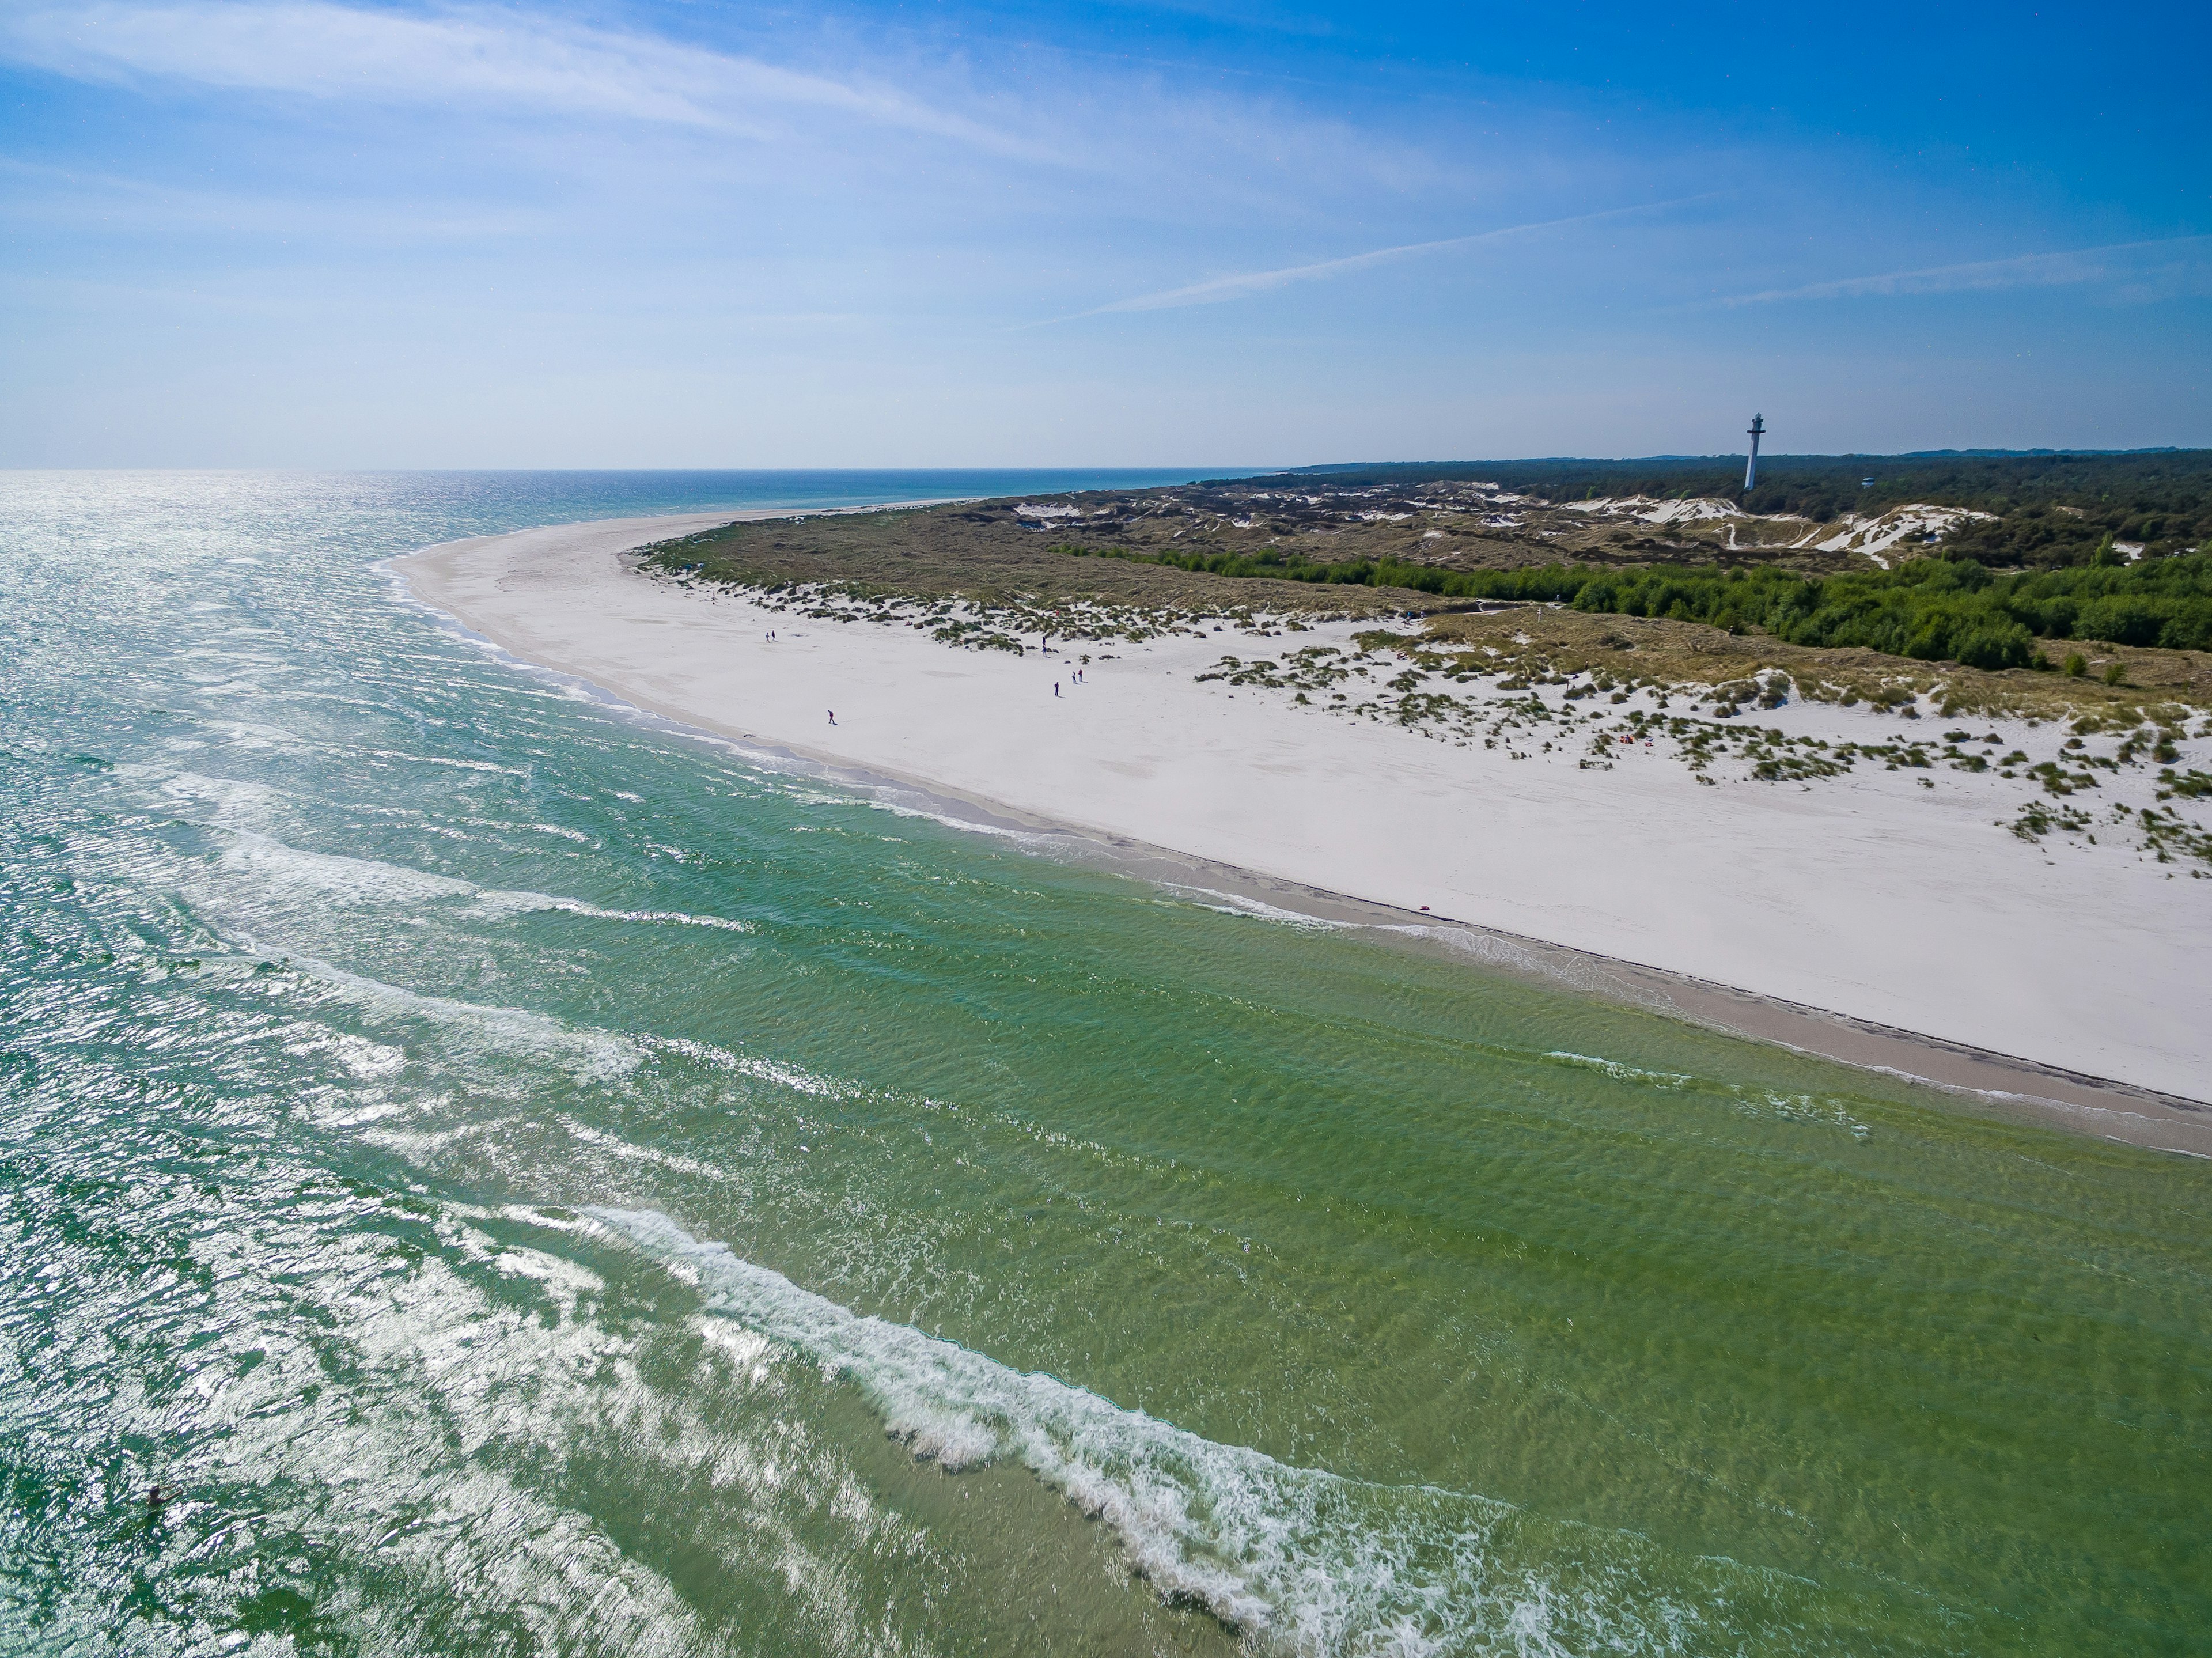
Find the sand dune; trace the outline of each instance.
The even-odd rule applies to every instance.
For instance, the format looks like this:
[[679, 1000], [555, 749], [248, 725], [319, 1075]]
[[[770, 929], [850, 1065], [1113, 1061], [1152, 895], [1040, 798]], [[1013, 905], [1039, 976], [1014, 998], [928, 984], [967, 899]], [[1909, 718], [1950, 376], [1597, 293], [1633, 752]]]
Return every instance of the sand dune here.
[[[957, 650], [905, 626], [809, 620], [638, 575], [620, 556], [627, 548], [736, 515], [559, 526], [431, 549], [396, 562], [416, 598], [526, 660], [574, 673], [642, 709], [1050, 822], [1193, 854], [1282, 880], [1554, 944], [2027, 1061], [2194, 1100], [2212, 1093], [2212, 1023], [2202, 1017], [2212, 975], [2212, 881], [2153, 860], [2115, 831], [2100, 844], [2026, 841], [2004, 827], [2033, 797], [2033, 784], [1985, 775], [1861, 770], [1811, 786], [1754, 782], [1717, 767], [1710, 786], [1660, 748], [1621, 745], [1609, 771], [1584, 768], [1583, 744], [1462, 745], [1292, 703], [1290, 694], [1195, 681], [1222, 655], [1275, 649], [1228, 634], [1097, 647], [1079, 686], [1073, 655]], [[1896, 734], [1898, 720], [1863, 710], [1798, 703], [1759, 715], [1765, 724], [1873, 742]], [[2167, 1102], [2170, 1133], [2100, 1120], [2095, 1090], [2072, 1090], [2089, 1128], [2190, 1146], [2212, 1129]], [[2041, 758], [2063, 732], [1977, 720]], [[1894, 1051], [1804, 1038], [1765, 1031], [1865, 1063], [1893, 1064]], [[1950, 1080], [2009, 1088], [2001, 1072], [1954, 1068]], [[2048, 1078], [2019, 1090], [2064, 1099], [2069, 1090]], [[1340, 623], [1296, 642], [1343, 642], [1352, 629]], [[1942, 1065], [1900, 1066], [1945, 1080]]]

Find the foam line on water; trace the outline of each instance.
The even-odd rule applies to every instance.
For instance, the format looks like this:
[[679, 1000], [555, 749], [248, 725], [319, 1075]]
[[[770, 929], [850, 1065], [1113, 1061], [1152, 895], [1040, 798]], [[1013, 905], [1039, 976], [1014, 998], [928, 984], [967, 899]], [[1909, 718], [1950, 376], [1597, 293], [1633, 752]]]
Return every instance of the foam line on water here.
[[478, 913], [492, 915], [554, 911], [601, 920], [646, 925], [678, 925], [744, 932], [755, 929], [745, 920], [672, 910], [614, 909], [562, 896], [481, 887], [460, 878], [440, 875], [386, 861], [306, 851], [256, 831], [225, 827], [233, 841], [218, 859], [219, 866], [232, 872], [251, 874], [272, 889], [304, 890], [352, 907], [375, 904], [422, 904], [446, 899], [468, 899]]
[[1358, 924], [1334, 920], [1299, 911], [1280, 908], [1243, 895], [1170, 882], [1160, 882], [1160, 888], [1215, 912], [1269, 920], [1303, 930], [1325, 931], [1343, 929]]
[[1621, 1082], [1674, 1092], [1692, 1092], [1727, 1100], [1747, 1114], [1825, 1124], [1841, 1128], [1860, 1141], [1871, 1137], [1871, 1127], [1853, 1114], [1853, 1102], [1840, 1096], [1784, 1091], [1720, 1082], [1692, 1075], [1647, 1069], [1610, 1060], [1560, 1050], [1544, 1053], [1542, 1060], [1577, 1069], [1592, 1071]]
[[1375, 924], [1370, 930], [1442, 944], [1448, 949], [1489, 965], [1549, 980], [1611, 1000], [1627, 999], [1654, 1006], [1665, 1006], [1665, 998], [1645, 991], [1632, 991], [1588, 963], [1533, 950], [1514, 940], [1474, 928], [1446, 923]]
[[365, 750], [374, 757], [527, 779], [530, 774], [528, 768], [501, 765], [494, 762], [449, 756], [423, 755], [391, 749], [378, 748]]
[[[1133, 1568], [1164, 1598], [1202, 1606], [1262, 1649], [1301, 1655], [1556, 1654], [1598, 1650], [1663, 1653], [1702, 1649], [1750, 1606], [1770, 1616], [1789, 1588], [1775, 1576], [1726, 1563], [1665, 1558], [1646, 1539], [1540, 1519], [1495, 1498], [1423, 1485], [1383, 1486], [1280, 1462], [1253, 1448], [1216, 1442], [1045, 1374], [1019, 1372], [981, 1353], [902, 1325], [855, 1313], [653, 1212], [594, 1206], [581, 1212], [697, 1286], [710, 1313], [732, 1319], [860, 1388], [892, 1435], [951, 1473], [998, 1461], [1016, 1461], [1114, 1532]], [[1690, 1582], [1692, 1595], [1661, 1584]]]
[[228, 827], [231, 842], [217, 859], [218, 866], [228, 872], [250, 875], [270, 890], [302, 891], [345, 905], [420, 904], [442, 899], [474, 896], [479, 890], [471, 883], [380, 860], [306, 851], [253, 831]]
[[574, 1139], [624, 1161], [648, 1164], [704, 1180], [726, 1182], [731, 1177], [731, 1171], [686, 1157], [633, 1142], [620, 1136], [594, 1128], [571, 1115], [563, 1114], [553, 1119]]
[[1681, 1090], [1697, 1080], [1688, 1074], [1660, 1072], [1632, 1066], [1622, 1062], [1560, 1050], [1544, 1053], [1543, 1058], [1573, 1068], [1594, 1071], [1617, 1079], [1671, 1090]]
[[846, 805], [858, 804], [896, 817], [931, 822], [952, 829], [994, 837], [1037, 852], [1066, 847], [1074, 839], [1066, 831], [991, 822], [987, 819], [913, 804], [901, 799], [890, 788], [877, 788], [871, 795], [836, 803]]
[[221, 821], [226, 828], [240, 815], [264, 818], [284, 805], [284, 796], [276, 788], [257, 781], [213, 777], [190, 771], [174, 771], [148, 762], [118, 766], [115, 774], [118, 778], [154, 781], [164, 796], [204, 806], [211, 805], [224, 816]]
[[245, 951], [304, 974], [352, 1004], [376, 1015], [417, 1020], [441, 1027], [464, 1048], [488, 1048], [520, 1057], [550, 1060], [567, 1069], [580, 1081], [610, 1081], [630, 1074], [642, 1058], [638, 1044], [611, 1032], [573, 1027], [550, 1016], [521, 1009], [423, 994], [346, 970], [327, 962], [286, 952], [265, 950], [244, 940]]
[[670, 910], [628, 910], [606, 908], [568, 897], [531, 891], [478, 889], [475, 895], [479, 910], [489, 913], [520, 914], [554, 911], [590, 918], [645, 925], [680, 925], [741, 932], [755, 932], [754, 925], [747, 920]]

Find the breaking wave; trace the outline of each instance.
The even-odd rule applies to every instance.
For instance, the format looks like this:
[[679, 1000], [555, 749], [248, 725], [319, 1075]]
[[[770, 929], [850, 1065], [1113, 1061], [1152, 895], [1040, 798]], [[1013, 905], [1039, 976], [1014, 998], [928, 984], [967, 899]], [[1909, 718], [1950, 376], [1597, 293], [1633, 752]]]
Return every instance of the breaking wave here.
[[1424, 1485], [1382, 1485], [1282, 1463], [1255, 1449], [1216, 1442], [1045, 1374], [1020, 1372], [956, 1343], [842, 1307], [651, 1212], [592, 1207], [583, 1213], [697, 1286], [708, 1308], [857, 1386], [879, 1414], [888, 1432], [949, 1473], [1012, 1460], [1113, 1530], [1132, 1567], [1165, 1599], [1204, 1608], [1261, 1649], [1302, 1655], [1705, 1651], [1752, 1627], [1771, 1627], [1805, 1586], [1735, 1564], [1673, 1558], [1643, 1537], [1539, 1518], [1498, 1499]]
[[1854, 1114], [1851, 1101], [1835, 1096], [1786, 1092], [1638, 1067], [1613, 1060], [1565, 1051], [1551, 1051], [1541, 1056], [1547, 1061], [1604, 1074], [1618, 1081], [1675, 1092], [1692, 1092], [1727, 1100], [1745, 1114], [1837, 1127], [1861, 1141], [1871, 1137], [1871, 1127]]
[[553, 912], [634, 924], [690, 926], [743, 932], [754, 931], [751, 923], [740, 920], [671, 910], [616, 909], [562, 896], [481, 887], [465, 879], [435, 874], [385, 861], [307, 851], [251, 830], [228, 829], [232, 841], [217, 861], [227, 872], [250, 875], [275, 895], [307, 895], [354, 908], [381, 904], [418, 905], [449, 899], [465, 901], [477, 914], [492, 915]]

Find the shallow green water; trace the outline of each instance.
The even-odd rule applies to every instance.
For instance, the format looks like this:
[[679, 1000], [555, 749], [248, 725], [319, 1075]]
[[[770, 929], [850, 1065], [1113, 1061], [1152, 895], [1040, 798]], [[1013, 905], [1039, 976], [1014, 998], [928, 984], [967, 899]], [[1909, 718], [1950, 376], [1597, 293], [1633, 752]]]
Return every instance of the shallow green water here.
[[375, 557], [509, 525], [829, 492], [820, 481], [15, 477], [0, 480], [6, 806], [0, 829], [0, 1649], [44, 1652], [566, 1652], [2061, 1653], [2203, 1651], [2212, 1616], [2203, 1494], [2212, 1488], [2212, 1176], [2203, 1165], [2013, 1125], [1912, 1090], [1340, 931], [1231, 915], [1013, 839], [968, 833], [669, 732], [497, 661], [393, 600]]

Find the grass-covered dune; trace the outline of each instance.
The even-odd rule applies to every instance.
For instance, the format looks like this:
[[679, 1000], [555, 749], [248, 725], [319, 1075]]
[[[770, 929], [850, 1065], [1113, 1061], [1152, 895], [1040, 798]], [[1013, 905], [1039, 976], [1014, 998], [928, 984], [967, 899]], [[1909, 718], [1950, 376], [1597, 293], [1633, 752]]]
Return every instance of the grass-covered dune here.
[[[1759, 490], [1742, 495], [1738, 459], [1515, 462], [1328, 469], [1171, 486], [735, 524], [653, 549], [652, 563], [678, 580], [988, 610], [988, 636], [1063, 630], [1073, 606], [1108, 607], [1139, 632], [1170, 616], [1431, 616], [1505, 600], [1547, 607], [1543, 614], [1642, 618], [1711, 635], [1676, 665], [1693, 677], [1707, 671], [1695, 658], [1755, 641], [1771, 666], [1849, 684], [1932, 671], [1990, 676], [1978, 700], [2037, 705], [2089, 694], [2081, 676], [2195, 707], [2212, 696], [2212, 451], [2142, 453], [1779, 458], [1763, 465]], [[1835, 657], [1783, 660], [1786, 652], [1866, 653], [1864, 671]]]
[[1757, 488], [1742, 490], [1743, 456], [1666, 457], [1623, 460], [1556, 459], [1318, 467], [1279, 476], [1341, 489], [1481, 478], [1534, 499], [1556, 503], [1607, 497], [1724, 500], [1753, 514], [1790, 514], [1821, 523], [1918, 502], [1963, 507], [1992, 515], [1947, 536], [1947, 550], [1996, 565], [2087, 563], [2106, 537], [2144, 546], [2148, 556], [2198, 548], [2212, 539], [2212, 450], [2156, 450], [2134, 452], [2041, 452], [2008, 454], [1964, 452], [1881, 456], [1778, 455], [1761, 459]]

